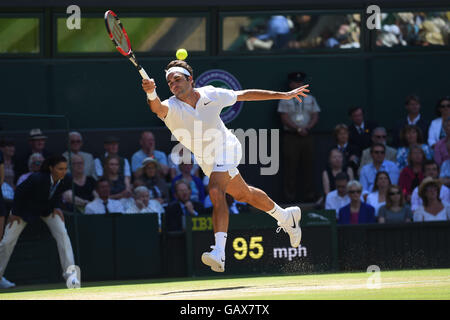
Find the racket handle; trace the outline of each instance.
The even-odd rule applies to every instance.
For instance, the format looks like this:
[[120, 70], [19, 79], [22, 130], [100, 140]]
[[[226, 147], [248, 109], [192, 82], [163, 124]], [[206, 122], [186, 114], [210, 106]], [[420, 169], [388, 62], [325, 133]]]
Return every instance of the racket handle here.
[[139, 70], [138, 68], [138, 70], [140, 74], [143, 79], [147, 79], [150, 80], [150, 79], [145, 70], [144, 70], [141, 66]]

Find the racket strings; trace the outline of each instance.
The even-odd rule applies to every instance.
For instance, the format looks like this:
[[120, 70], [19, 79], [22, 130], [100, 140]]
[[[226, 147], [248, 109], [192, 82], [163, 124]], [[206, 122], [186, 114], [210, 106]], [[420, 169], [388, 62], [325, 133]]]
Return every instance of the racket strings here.
[[122, 50], [125, 55], [130, 53], [131, 49], [128, 39], [122, 26], [119, 19], [116, 16], [109, 12], [106, 12], [106, 18], [107, 26], [109, 30], [111, 39], [114, 43], [117, 48]]
[[124, 35], [122, 31], [122, 30], [118, 24], [113, 24], [112, 32], [113, 36], [120, 46], [122, 43], [122, 42]]

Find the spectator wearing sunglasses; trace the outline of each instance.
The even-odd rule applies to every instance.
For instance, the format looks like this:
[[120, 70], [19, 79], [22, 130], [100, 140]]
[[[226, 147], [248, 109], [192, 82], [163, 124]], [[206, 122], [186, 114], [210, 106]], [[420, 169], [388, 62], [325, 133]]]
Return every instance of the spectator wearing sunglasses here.
[[[386, 152], [385, 159], [394, 162], [396, 161], [397, 150], [394, 148], [387, 145], [387, 130], [383, 127], [376, 127], [372, 132], [371, 138], [372, 144], [377, 143], [384, 144], [386, 148]], [[367, 164], [371, 163], [373, 161], [369, 147], [363, 150], [359, 171], [360, 172], [362, 167]]]
[[443, 128], [443, 119], [450, 117], [450, 96], [447, 96], [440, 99], [436, 105], [435, 110], [436, 114], [438, 117], [431, 122], [428, 133], [428, 144], [432, 149], [438, 141], [446, 136], [446, 134]]
[[[93, 155], [90, 153], [80, 151], [83, 146], [83, 140], [82, 136], [79, 132], [73, 131], [69, 133], [69, 140], [70, 150], [72, 155], [79, 155], [83, 158], [84, 166], [84, 174], [89, 177], [96, 179], [98, 178], [95, 172], [95, 165]], [[67, 159], [69, 159], [69, 155], [68, 150], [62, 154]], [[69, 164], [68, 172], [71, 172], [71, 167]]]
[[397, 164], [400, 170], [408, 166], [409, 162], [408, 161], [411, 148], [416, 146], [422, 149], [424, 153], [425, 158], [429, 160], [433, 159], [433, 151], [428, 145], [424, 143], [423, 137], [421, 129], [417, 126], [413, 125], [406, 125], [402, 130], [400, 136], [402, 143], [402, 147], [399, 148], [397, 154]]
[[28, 166], [29, 172], [22, 174], [18, 179], [16, 186], [20, 185], [20, 184], [28, 178], [31, 174], [35, 172], [39, 172], [42, 164], [45, 159], [41, 153], [34, 153], [32, 154], [31, 154], [28, 160]]
[[395, 223], [412, 222], [412, 212], [410, 206], [406, 203], [404, 198], [402, 192], [401, 188], [397, 185], [392, 185], [388, 187], [386, 199], [386, 204], [380, 207], [378, 215], [378, 223]]
[[347, 192], [350, 198], [350, 203], [339, 210], [338, 224], [353, 224], [372, 223], [376, 222], [375, 217], [375, 210], [372, 206], [365, 203], [361, 201], [361, 195], [363, 188], [361, 184], [356, 180], [351, 180], [347, 185]]
[[397, 184], [398, 182], [400, 172], [397, 166], [394, 162], [385, 159], [385, 152], [386, 148], [384, 144], [374, 143], [371, 147], [371, 154], [373, 162], [362, 167], [360, 177], [360, 181], [363, 187], [363, 195], [365, 196], [372, 191], [374, 186], [376, 174], [380, 171], [384, 171], [388, 174], [392, 184]]

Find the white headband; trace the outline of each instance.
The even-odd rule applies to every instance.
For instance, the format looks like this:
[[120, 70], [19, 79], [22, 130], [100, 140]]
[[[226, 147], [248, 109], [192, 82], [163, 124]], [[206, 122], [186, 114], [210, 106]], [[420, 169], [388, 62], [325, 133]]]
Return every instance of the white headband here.
[[188, 76], [192, 76], [191, 75], [188, 70], [182, 67], [172, 67], [167, 70], [166, 73], [166, 79], [168, 78], [169, 74], [175, 72], [179, 72]]

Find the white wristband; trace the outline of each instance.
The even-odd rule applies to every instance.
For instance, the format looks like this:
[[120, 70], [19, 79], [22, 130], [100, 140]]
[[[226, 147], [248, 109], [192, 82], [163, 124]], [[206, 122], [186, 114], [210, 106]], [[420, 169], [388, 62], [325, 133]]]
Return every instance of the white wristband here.
[[147, 93], [147, 98], [152, 101], [156, 99], [157, 97], [156, 90], [154, 90], [151, 94]]

